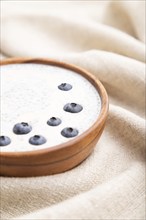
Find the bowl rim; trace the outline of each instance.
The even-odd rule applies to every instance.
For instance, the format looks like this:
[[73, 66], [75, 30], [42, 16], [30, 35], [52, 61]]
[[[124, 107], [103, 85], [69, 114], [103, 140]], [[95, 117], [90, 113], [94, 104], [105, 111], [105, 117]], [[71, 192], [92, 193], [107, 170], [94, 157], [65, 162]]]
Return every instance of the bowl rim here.
[[23, 57], [19, 58], [10, 58], [3, 60], [0, 61], [0, 66], [12, 64], [26, 64], [31, 63], [48, 65], [55, 66], [67, 69], [76, 72], [76, 73], [81, 75], [87, 79], [95, 88], [98, 92], [100, 96], [101, 100], [101, 110], [99, 115], [95, 122], [84, 132], [74, 139], [68, 141], [64, 143], [41, 149], [29, 151], [20, 152], [1, 152], [0, 150], [0, 158], [10, 159], [14, 159], [19, 157], [20, 159], [26, 157], [26, 158], [30, 157], [41, 156], [51, 153], [55, 153], [59, 150], [67, 149], [80, 142], [85, 138], [93, 133], [94, 134], [92, 139], [96, 137], [97, 135], [96, 131], [99, 126], [103, 124], [107, 118], [109, 105], [108, 96], [106, 91], [104, 87], [100, 81], [93, 74], [86, 70], [76, 65], [60, 61], [60, 60], [51, 59], [45, 58], [34, 58]]

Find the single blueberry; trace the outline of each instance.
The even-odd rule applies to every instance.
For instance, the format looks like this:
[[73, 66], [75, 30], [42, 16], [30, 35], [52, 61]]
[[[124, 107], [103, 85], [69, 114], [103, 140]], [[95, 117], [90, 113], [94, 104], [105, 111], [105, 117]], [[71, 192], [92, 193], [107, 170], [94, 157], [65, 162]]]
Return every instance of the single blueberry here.
[[14, 126], [13, 131], [15, 134], [19, 135], [26, 134], [30, 132], [31, 132], [32, 128], [29, 124], [25, 122], [20, 122], [22, 123], [18, 123]]
[[62, 120], [56, 117], [51, 117], [47, 122], [48, 125], [52, 126], [56, 126], [60, 125], [62, 121], [60, 121]]
[[46, 143], [47, 140], [45, 139], [46, 138], [40, 135], [35, 135], [29, 139], [29, 143], [33, 145], [41, 145], [45, 143]]
[[67, 83], [63, 83], [59, 85], [58, 88], [63, 91], [68, 91], [72, 89], [72, 85], [71, 85]]
[[74, 103], [68, 103], [64, 106], [63, 110], [64, 108], [64, 111], [72, 113], [77, 113], [81, 111], [82, 111], [83, 107], [81, 105]]
[[11, 139], [9, 137], [5, 136], [0, 136], [0, 146], [6, 146], [10, 144], [11, 143]]
[[67, 138], [69, 138], [77, 136], [78, 134], [79, 133], [77, 129], [71, 127], [67, 127], [65, 128], [61, 131], [61, 135]]

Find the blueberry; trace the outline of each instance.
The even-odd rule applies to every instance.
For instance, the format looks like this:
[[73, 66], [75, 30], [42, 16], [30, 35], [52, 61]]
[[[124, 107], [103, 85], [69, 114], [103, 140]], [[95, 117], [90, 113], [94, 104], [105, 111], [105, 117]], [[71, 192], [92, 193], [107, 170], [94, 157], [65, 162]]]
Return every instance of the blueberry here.
[[29, 139], [29, 143], [33, 145], [41, 145], [45, 143], [46, 143], [47, 140], [42, 136], [40, 135], [35, 135]]
[[56, 117], [51, 117], [47, 122], [48, 125], [52, 126], [56, 126], [60, 125], [62, 121], [60, 121], [62, 120]]
[[71, 85], [67, 83], [63, 83], [59, 85], [58, 88], [63, 91], [68, 91], [72, 89], [72, 85]]
[[64, 111], [72, 113], [77, 113], [81, 111], [82, 111], [83, 107], [81, 105], [74, 103], [68, 103], [64, 106], [63, 110], [64, 108]]
[[6, 136], [0, 136], [0, 146], [6, 146], [10, 144], [11, 142], [10, 138]]
[[29, 133], [32, 129], [32, 128], [28, 123], [22, 122], [20, 123], [18, 123], [14, 126], [13, 131], [14, 133], [18, 135], [25, 134]]
[[79, 133], [77, 129], [71, 127], [67, 127], [65, 128], [61, 131], [61, 135], [67, 138], [69, 138], [77, 136], [78, 134]]

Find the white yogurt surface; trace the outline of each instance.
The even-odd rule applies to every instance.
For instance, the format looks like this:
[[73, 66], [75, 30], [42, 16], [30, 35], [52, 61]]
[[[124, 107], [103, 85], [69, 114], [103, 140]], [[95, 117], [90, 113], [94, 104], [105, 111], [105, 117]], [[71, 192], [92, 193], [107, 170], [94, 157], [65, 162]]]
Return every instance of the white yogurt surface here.
[[[101, 107], [101, 100], [97, 91], [89, 81], [80, 75], [72, 71], [63, 68], [40, 64], [11, 64], [9, 65], [1, 66], [1, 131], [1, 135], [8, 136], [11, 140], [11, 144], [0, 148], [1, 151], [6, 152], [15, 152], [36, 150], [51, 147], [71, 140], [74, 138], [66, 138], [61, 135], [61, 130], [66, 127], [72, 127], [78, 129], [79, 133], [77, 137], [93, 125], [92, 124], [97, 120], [100, 113]], [[32, 131], [25, 135], [17, 135], [13, 133], [13, 127], [15, 123], [26, 122], [32, 126]], [[78, 113], [69, 113], [64, 111], [63, 108], [66, 103], [73, 103], [77, 103], [83, 106], [83, 110]], [[35, 135], [43, 135], [48, 140], [45, 144], [36, 146], [29, 144], [28, 139]], [[53, 127], [47, 125], [47, 120], [53, 116], [61, 119], [62, 123], [58, 126]], [[69, 83], [74, 87], [68, 91], [62, 91], [57, 88], [62, 83]]]

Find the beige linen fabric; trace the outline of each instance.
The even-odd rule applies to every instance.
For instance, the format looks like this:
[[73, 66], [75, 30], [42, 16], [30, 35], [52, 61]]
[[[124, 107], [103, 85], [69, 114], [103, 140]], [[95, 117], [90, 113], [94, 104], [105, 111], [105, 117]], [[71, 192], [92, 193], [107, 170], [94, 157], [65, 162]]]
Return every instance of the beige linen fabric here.
[[131, 1], [38, 1], [1, 1], [2, 18], [1, 23], [1, 51], [4, 57], [28, 56], [54, 58], [75, 64], [86, 69], [99, 78], [105, 87], [108, 93], [110, 101], [109, 114], [105, 130], [98, 143], [94, 151], [87, 160], [77, 167], [65, 173], [50, 176], [29, 178], [10, 178], [0, 177], [1, 203], [1, 219], [61, 219], [134, 220], [142, 220], [146, 219], [145, 210], [145, 129], [144, 110], [145, 82], [144, 78], [145, 72], [145, 26], [145, 1], [140, 0], [138, 1]]

